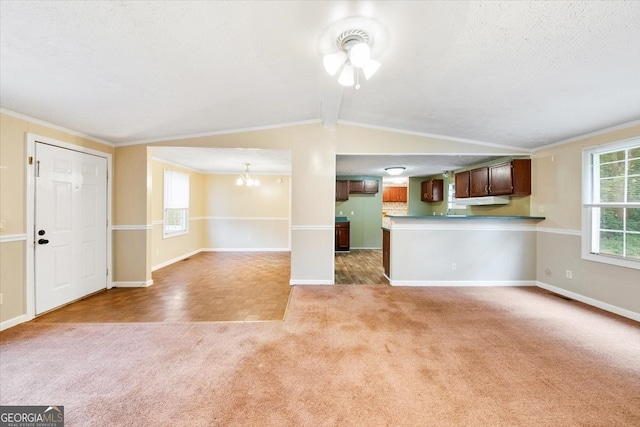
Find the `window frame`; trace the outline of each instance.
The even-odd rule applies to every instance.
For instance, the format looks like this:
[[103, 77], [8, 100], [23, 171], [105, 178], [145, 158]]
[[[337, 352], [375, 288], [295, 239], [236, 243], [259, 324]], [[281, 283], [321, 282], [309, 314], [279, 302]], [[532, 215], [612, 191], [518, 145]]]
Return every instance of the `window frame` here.
[[447, 208], [450, 212], [450, 210], [466, 210], [468, 205], [457, 204], [455, 196], [455, 182], [447, 183]]
[[[189, 234], [189, 196], [187, 193], [186, 201], [186, 205], [184, 200], [178, 202], [178, 207], [173, 207], [171, 193], [172, 189], [168, 189], [168, 178], [170, 182], [173, 178], [173, 175], [181, 175], [186, 178], [187, 188], [187, 192], [190, 193], [190, 175], [185, 173], [169, 169], [164, 169], [163, 190], [163, 239], [172, 238]], [[169, 210], [174, 211], [182, 212], [182, 227], [178, 230], [167, 230], [168, 214]]]
[[[640, 270], [640, 260], [612, 255], [592, 252], [594, 236], [599, 240], [600, 222], [600, 217], [595, 214], [595, 208], [640, 208], [640, 202], [594, 202], [594, 181], [598, 175], [594, 171], [592, 159], [593, 156], [617, 151], [640, 148], [640, 138], [635, 138], [589, 147], [583, 149], [582, 164], [582, 213], [581, 254], [583, 259], [613, 265]], [[625, 168], [625, 177], [630, 176]], [[628, 189], [625, 184], [625, 194]]]

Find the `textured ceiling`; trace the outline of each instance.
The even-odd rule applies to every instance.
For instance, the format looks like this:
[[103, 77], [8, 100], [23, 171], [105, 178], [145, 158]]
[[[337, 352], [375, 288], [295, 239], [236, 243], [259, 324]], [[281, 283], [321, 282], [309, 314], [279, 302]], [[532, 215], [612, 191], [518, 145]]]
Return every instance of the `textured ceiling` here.
[[291, 175], [291, 152], [286, 150], [243, 149], [229, 148], [204, 148], [182, 147], [152, 147], [152, 156], [156, 159], [187, 167], [203, 173], [230, 174], [239, 174], [244, 172], [246, 163], [250, 163], [250, 171], [256, 174], [265, 175]]
[[324, 31], [341, 18], [358, 15], [376, 18], [387, 30], [387, 40], [376, 40], [385, 46], [379, 71], [357, 91], [346, 87], [337, 101], [337, 120], [524, 148], [533, 148], [640, 118], [640, 1], [491, 1], [332, 2], [208, 1], [0, 1], [0, 107], [118, 144], [323, 119], [323, 106], [336, 96], [336, 80], [327, 77], [321, 61]]

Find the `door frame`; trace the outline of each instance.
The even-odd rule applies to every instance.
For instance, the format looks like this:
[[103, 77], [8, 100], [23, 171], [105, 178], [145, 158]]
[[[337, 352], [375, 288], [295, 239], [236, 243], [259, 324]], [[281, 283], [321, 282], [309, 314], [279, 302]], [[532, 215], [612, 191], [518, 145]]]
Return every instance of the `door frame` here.
[[26, 189], [25, 206], [26, 218], [25, 265], [25, 302], [26, 322], [35, 318], [35, 205], [35, 151], [36, 143], [40, 142], [53, 146], [105, 158], [107, 159], [107, 212], [106, 245], [107, 267], [108, 271], [106, 285], [107, 289], [113, 288], [112, 231], [112, 190], [113, 186], [112, 159], [112, 154], [92, 149], [71, 143], [37, 135], [32, 133], [26, 133], [26, 165], [25, 169]]

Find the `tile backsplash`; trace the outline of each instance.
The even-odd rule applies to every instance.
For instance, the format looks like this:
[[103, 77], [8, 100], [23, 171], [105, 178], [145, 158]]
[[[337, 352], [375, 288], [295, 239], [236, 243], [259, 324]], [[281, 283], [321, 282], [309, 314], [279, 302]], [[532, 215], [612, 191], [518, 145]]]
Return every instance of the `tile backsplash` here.
[[389, 215], [406, 215], [408, 211], [408, 204], [405, 202], [383, 202], [382, 210], [384, 214]]

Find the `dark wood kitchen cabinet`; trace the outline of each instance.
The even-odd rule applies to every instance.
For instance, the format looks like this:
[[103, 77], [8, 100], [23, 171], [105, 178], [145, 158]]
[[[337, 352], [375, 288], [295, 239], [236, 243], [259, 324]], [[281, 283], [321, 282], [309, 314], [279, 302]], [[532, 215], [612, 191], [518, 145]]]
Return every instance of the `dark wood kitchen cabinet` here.
[[443, 200], [443, 191], [444, 183], [442, 179], [438, 179], [434, 180], [424, 181], [421, 184], [421, 201], [428, 202], [435, 202]]
[[470, 197], [478, 197], [492, 195], [504, 195], [523, 196], [531, 194], [531, 163], [530, 159], [514, 159], [514, 160], [485, 167], [475, 169], [470, 171]]
[[489, 184], [488, 173], [488, 167], [483, 167], [472, 170], [469, 172], [470, 176], [469, 193], [469, 197], [478, 197], [485, 196], [489, 195], [488, 188]]
[[383, 188], [383, 202], [407, 202], [407, 187], [400, 187], [388, 186]]
[[524, 196], [531, 194], [531, 159], [514, 159], [512, 161], [490, 166], [489, 169], [489, 194], [494, 195], [501, 195]]
[[344, 201], [348, 200], [349, 196], [349, 181], [347, 180], [337, 180], [336, 183], [336, 201]]
[[379, 187], [378, 180], [349, 180], [349, 194], [373, 194], [378, 193]]
[[383, 228], [383, 263], [384, 273], [387, 278], [391, 277], [390, 276], [390, 231]]
[[335, 222], [335, 252], [341, 252], [350, 251], [350, 223], [345, 221], [346, 222]]
[[455, 173], [455, 198], [466, 198], [470, 197], [470, 171], [463, 171], [465, 172]]

